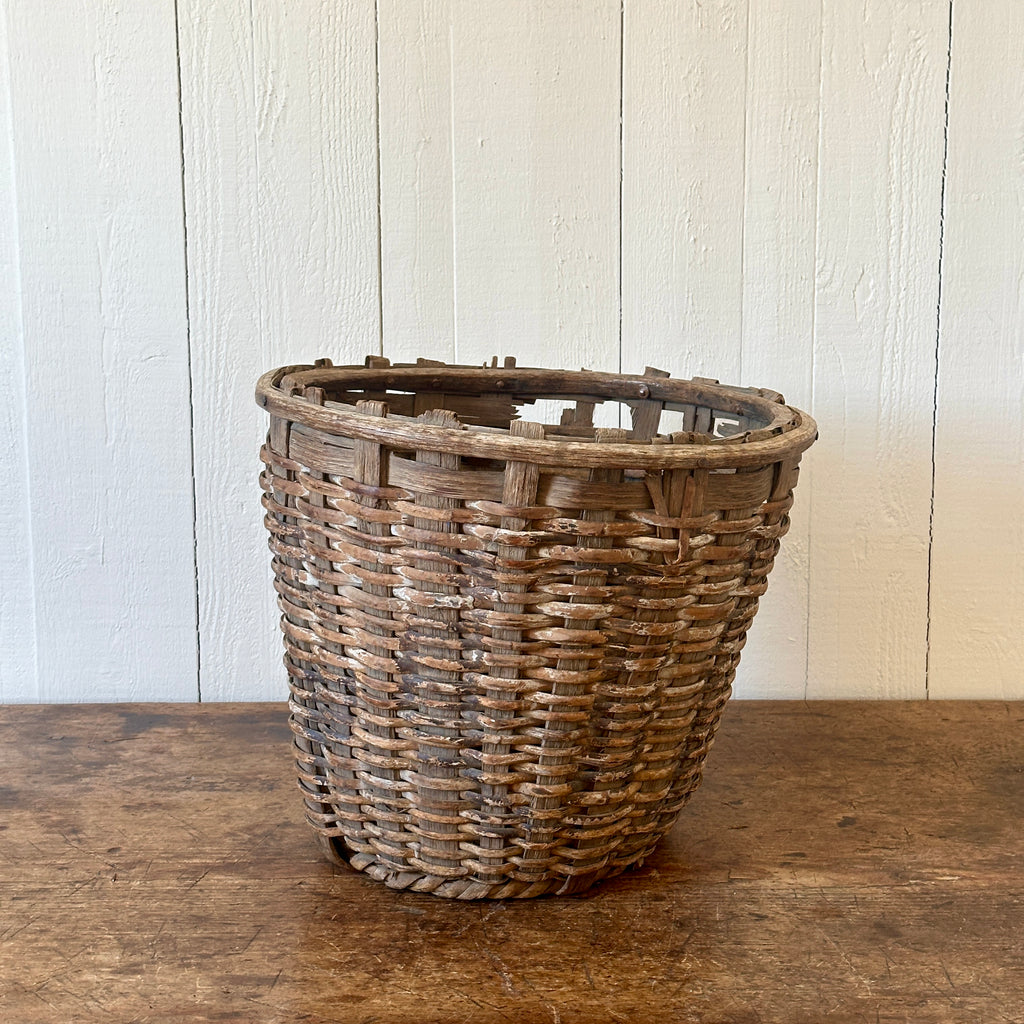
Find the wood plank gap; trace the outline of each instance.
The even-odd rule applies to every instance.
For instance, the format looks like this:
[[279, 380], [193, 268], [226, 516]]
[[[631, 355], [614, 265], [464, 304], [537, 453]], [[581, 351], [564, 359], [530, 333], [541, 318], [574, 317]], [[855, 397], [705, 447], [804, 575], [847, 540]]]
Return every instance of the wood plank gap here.
[[[811, 695], [871, 694], [876, 698], [924, 697], [924, 673], [931, 432], [927, 411], [934, 386], [934, 357], [935, 262], [938, 249], [938, 185], [942, 161], [942, 116], [948, 39], [946, 2], [923, 8], [896, 7], [873, 0], [864, 9], [828, 4], [825, 23], [822, 162], [819, 219], [821, 238], [816, 278], [820, 346], [815, 418], [833, 439], [815, 461], [815, 535], [811, 557], [817, 563], [810, 605], [811, 648], [809, 690]], [[860, 152], [888, 152], [884, 174], [857, 174]], [[855, 208], [875, 209], [873, 217], [850, 217]], [[871, 416], [849, 416], [856, 407], [871, 407]]]
[[458, 278], [459, 274], [458, 249], [457, 165], [456, 160], [456, 109], [455, 48], [455, 10], [450, 8], [449, 17], [449, 60], [450, 154], [451, 206], [451, 244], [452, 276], [451, 285], [452, 319], [451, 329], [452, 339], [453, 362], [457, 364], [463, 362], [460, 353], [459, 325]]
[[[260, 156], [260, 110], [259, 93], [257, 87], [257, 64], [256, 23], [254, 0], [249, 0], [250, 88], [253, 113], [253, 162], [255, 173], [253, 181], [255, 196], [254, 210], [258, 211], [262, 209], [261, 183], [263, 179]], [[254, 288], [257, 311], [257, 323], [260, 351], [265, 351], [267, 331], [264, 289], [260, 287]], [[262, 225], [258, 216], [255, 220], [255, 252], [260, 253], [264, 250], [261, 241]]]
[[[815, 162], [813, 267], [814, 271], [812, 286], [814, 297], [811, 303], [811, 363], [810, 392], [812, 409], [817, 405], [817, 368], [818, 338], [817, 268], [819, 264], [821, 237], [820, 209], [823, 123], [825, 24], [824, 14], [825, 0], [821, 0], [819, 7], [818, 84], [817, 111], [817, 149]], [[805, 605], [808, 627], [805, 633], [805, 660], [803, 700], [809, 699], [811, 643], [810, 605], [815, 564], [811, 556], [814, 549], [814, 478], [812, 474], [806, 485], [806, 512], [808, 525], [807, 540], [808, 564]]]
[[[742, 154], [742, 207], [740, 221], [739, 254], [740, 264], [741, 300], [739, 307], [737, 369], [737, 382], [742, 386], [748, 383], [744, 377], [744, 332], [745, 303], [742, 299], [746, 274], [746, 235], [750, 177], [749, 116], [751, 108], [750, 85], [750, 57], [751, 51], [750, 0], [746, 1], [744, 13], [745, 17], [744, 85], [743, 92], [745, 110], [743, 119]], [[756, 381], [748, 382], [755, 386], [772, 386], [770, 385], [758, 385]]]
[[[617, 291], [618, 309], [618, 356], [617, 369], [620, 375], [623, 371], [623, 215], [624, 155], [625, 85], [624, 63], [625, 57], [625, 0], [621, 0], [619, 12], [619, 127], [618, 137], [619, 155], [618, 209], [618, 287]], [[623, 407], [619, 404], [617, 425], [620, 430], [623, 426], [622, 417]]]
[[175, 61], [178, 115], [178, 138], [181, 174], [181, 211], [183, 235], [182, 255], [184, 263], [184, 304], [187, 380], [187, 396], [189, 411], [189, 456], [194, 594], [194, 613], [196, 644], [196, 686], [197, 702], [202, 704], [202, 655], [200, 626], [198, 546], [195, 419], [192, 347], [188, 228], [183, 102], [179, 1], [174, 0]]
[[374, 68], [375, 85], [374, 93], [376, 183], [377, 273], [378, 289], [378, 355], [384, 356], [384, 320], [383, 297], [384, 292], [382, 247], [383, 243], [382, 216], [382, 191], [381, 176], [382, 172], [380, 114], [381, 109], [380, 98], [381, 83], [380, 70], [381, 62], [380, 58], [381, 40], [379, 0], [374, 0], [374, 31], [375, 35]]
[[7, 22], [0, 19], [0, 132], [0, 196], [4, 197], [0, 215], [0, 273], [3, 281], [1, 293], [10, 301], [0, 302], [0, 334], [10, 338], [13, 344], [0, 347], [0, 442], [0, 472], [11, 477], [12, 495], [21, 494], [20, 504], [11, 500], [0, 515], [0, 533], [6, 540], [0, 559], [0, 572], [5, 583], [0, 599], [0, 703], [39, 700], [38, 651], [32, 489], [32, 469], [27, 446], [29, 431], [23, 299], [21, 230], [15, 139], [14, 101]]
[[932, 584], [937, 458], [937, 442], [942, 303], [943, 263], [949, 145], [950, 98], [953, 33], [953, 0], [949, 0], [948, 7], [947, 63], [946, 67], [942, 162], [941, 171], [937, 271], [938, 283], [936, 303], [936, 324], [934, 353], [935, 365], [932, 411], [931, 466], [931, 490], [929, 514], [926, 601], [924, 688], [926, 700], [930, 699]]

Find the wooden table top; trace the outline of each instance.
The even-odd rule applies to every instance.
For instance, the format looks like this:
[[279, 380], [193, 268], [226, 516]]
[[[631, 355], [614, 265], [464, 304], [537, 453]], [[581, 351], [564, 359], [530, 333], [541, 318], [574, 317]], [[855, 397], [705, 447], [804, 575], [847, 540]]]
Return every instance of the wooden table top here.
[[89, 1022], [516, 1022], [673, 1021], [718, 1024], [854, 1022], [1024, 1022], [1024, 704], [944, 703], [733, 702], [728, 709], [702, 787], [656, 855], [642, 868], [579, 896], [522, 901], [462, 903], [392, 890], [322, 859], [293, 782], [285, 708], [281, 704], [0, 707], [0, 1018], [13, 1024]]

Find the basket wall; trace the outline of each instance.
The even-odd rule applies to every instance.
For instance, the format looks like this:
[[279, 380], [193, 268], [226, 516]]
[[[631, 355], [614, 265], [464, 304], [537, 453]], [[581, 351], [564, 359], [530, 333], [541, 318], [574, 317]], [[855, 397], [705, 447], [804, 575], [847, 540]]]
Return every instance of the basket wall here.
[[[799, 456], [730, 472], [697, 468], [638, 471], [490, 461], [339, 437], [273, 416], [261, 478], [291, 686], [291, 719], [307, 816], [338, 856], [389, 885], [462, 898], [527, 896], [575, 891], [645, 860], [695, 790], [728, 695], [742, 646], [788, 521]], [[540, 425], [515, 421], [512, 436], [539, 437]], [[451, 411], [427, 412], [425, 423], [459, 424]], [[386, 416], [380, 402], [361, 402], [360, 413]]]

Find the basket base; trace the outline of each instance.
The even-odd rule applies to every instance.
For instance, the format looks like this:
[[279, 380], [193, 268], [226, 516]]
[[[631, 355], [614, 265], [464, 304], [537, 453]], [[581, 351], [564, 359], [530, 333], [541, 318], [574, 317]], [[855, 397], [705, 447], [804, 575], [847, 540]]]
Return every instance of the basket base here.
[[370, 855], [350, 852], [341, 839], [317, 832], [318, 842], [327, 860], [337, 866], [357, 870], [392, 889], [427, 893], [445, 898], [462, 900], [531, 898], [547, 895], [569, 895], [584, 891], [599, 882], [627, 871], [640, 868], [653, 849], [656, 842], [628, 863], [610, 864], [592, 872], [568, 877], [549, 877], [534, 881], [511, 880], [496, 884], [461, 878], [443, 878], [419, 872], [403, 872], [394, 870]]

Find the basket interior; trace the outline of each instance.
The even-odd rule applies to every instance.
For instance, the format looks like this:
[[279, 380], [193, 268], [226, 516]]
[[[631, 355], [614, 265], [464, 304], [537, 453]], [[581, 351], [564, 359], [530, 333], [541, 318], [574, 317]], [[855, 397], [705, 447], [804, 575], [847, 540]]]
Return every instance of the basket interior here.
[[384, 402], [389, 420], [414, 420], [433, 410], [445, 410], [457, 417], [460, 425], [485, 434], [508, 434], [513, 421], [525, 418], [542, 424], [545, 440], [582, 442], [608, 440], [684, 443], [744, 442], [775, 435], [793, 426], [791, 412], [777, 393], [761, 389], [724, 387], [711, 380], [677, 381], [663, 371], [648, 369], [644, 376], [606, 375], [592, 373], [517, 369], [512, 358], [483, 367], [453, 366], [420, 359], [416, 364], [390, 364], [388, 360], [369, 356], [365, 367], [332, 367], [324, 359], [314, 367], [295, 368], [278, 382], [281, 390], [325, 406], [346, 407], [357, 413], [358, 402]]

